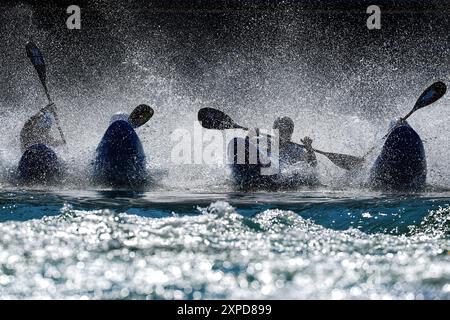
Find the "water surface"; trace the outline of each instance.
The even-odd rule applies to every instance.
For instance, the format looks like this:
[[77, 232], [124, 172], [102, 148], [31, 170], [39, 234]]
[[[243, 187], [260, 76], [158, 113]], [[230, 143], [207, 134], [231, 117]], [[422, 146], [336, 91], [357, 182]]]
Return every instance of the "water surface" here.
[[412, 299], [450, 299], [450, 217], [450, 194], [391, 195], [331, 190], [276, 193], [219, 193], [168, 191], [131, 192], [127, 191], [79, 191], [23, 190], [11, 188], [0, 193], [0, 295], [4, 298], [126, 298], [141, 299], [260, 298], [265, 299], [294, 298], [357, 299], [361, 298]]

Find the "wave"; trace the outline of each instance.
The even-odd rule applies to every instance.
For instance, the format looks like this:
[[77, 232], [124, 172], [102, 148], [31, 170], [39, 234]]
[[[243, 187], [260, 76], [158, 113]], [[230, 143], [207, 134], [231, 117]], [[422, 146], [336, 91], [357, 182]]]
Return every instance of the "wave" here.
[[60, 210], [60, 214], [22, 222], [8, 221], [0, 224], [0, 293], [3, 298], [33, 298], [180, 299], [221, 298], [232, 299], [288, 298], [343, 299], [378, 298], [389, 299], [450, 299], [448, 250], [450, 246], [447, 208], [432, 211], [423, 219], [422, 224], [408, 235], [368, 234], [352, 228], [344, 231], [326, 228], [291, 211], [275, 209], [265, 210], [251, 217], [242, 216], [227, 202], [219, 201], [199, 210], [196, 216], [181, 216], [176, 213], [164, 218], [150, 218], [107, 210], [75, 210], [67, 204]]

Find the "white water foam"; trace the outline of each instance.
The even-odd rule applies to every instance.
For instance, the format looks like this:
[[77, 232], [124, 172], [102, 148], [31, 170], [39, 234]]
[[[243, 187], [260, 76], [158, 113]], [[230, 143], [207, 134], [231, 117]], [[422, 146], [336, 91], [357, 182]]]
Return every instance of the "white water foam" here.
[[450, 299], [449, 220], [449, 207], [430, 213], [420, 226], [409, 235], [396, 236], [383, 234], [368, 235], [357, 230], [337, 231], [324, 228], [289, 211], [267, 210], [251, 218], [240, 216], [227, 202], [215, 202], [195, 216], [177, 216], [155, 219], [104, 210], [80, 211], [64, 206], [60, 215], [22, 222], [7, 222], [0, 224], [0, 295], [4, 298], [57, 298], [66, 299], [93, 298], [198, 299], [202, 298], [261, 299], [272, 298], [341, 299], [379, 298], [384, 299]]

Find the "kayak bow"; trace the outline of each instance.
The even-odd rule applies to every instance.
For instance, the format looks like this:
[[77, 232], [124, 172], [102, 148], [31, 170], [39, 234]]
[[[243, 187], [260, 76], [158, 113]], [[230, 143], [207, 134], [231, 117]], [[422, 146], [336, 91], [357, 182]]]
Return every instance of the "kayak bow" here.
[[95, 183], [115, 187], [139, 187], [144, 185], [147, 181], [146, 160], [143, 148], [139, 138], [129, 122], [124, 120], [118, 120], [110, 124], [99, 144], [96, 151], [95, 159], [93, 165], [93, 179]]
[[318, 186], [320, 183], [315, 172], [311, 172], [311, 170], [305, 163], [300, 170], [283, 170], [281, 165], [276, 166], [275, 174], [264, 174], [264, 169], [268, 169], [273, 163], [269, 162], [275, 160], [275, 156], [270, 156], [270, 160], [265, 157], [254, 144], [250, 142], [248, 138], [235, 138], [228, 144], [228, 155], [231, 166], [231, 176], [234, 186], [240, 190], [267, 190], [271, 191], [282, 190], [292, 190], [304, 186]]
[[369, 183], [372, 188], [377, 190], [392, 191], [419, 191], [424, 189], [426, 182], [427, 166], [425, 153], [422, 140], [415, 130], [407, 122], [403, 122], [393, 128], [387, 137], [383, 147], [381, 153], [376, 160], [370, 172]]
[[52, 184], [57, 182], [62, 177], [63, 167], [61, 162], [55, 152], [49, 147], [43, 144], [34, 144], [27, 148], [20, 159], [16, 174], [17, 174], [17, 179], [20, 184]]

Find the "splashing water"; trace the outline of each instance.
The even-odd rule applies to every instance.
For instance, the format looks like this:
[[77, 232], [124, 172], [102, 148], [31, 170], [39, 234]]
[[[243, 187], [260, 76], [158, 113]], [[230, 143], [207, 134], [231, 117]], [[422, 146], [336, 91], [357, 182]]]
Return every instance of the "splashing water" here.
[[[438, 79], [448, 82], [448, 12], [430, 10], [425, 13], [383, 14], [383, 32], [374, 34], [358, 30], [367, 17], [353, 12], [312, 12], [289, 9], [271, 11], [177, 12], [154, 11], [98, 0], [85, 7], [82, 30], [68, 33], [57, 12], [53, 18], [36, 6], [21, 3], [2, 8], [1, 56], [0, 179], [0, 298], [94, 298], [199, 299], [203, 298], [450, 299], [450, 197], [449, 193], [388, 196], [359, 189], [365, 174], [354, 179], [320, 156], [318, 170], [324, 189], [277, 193], [234, 193], [231, 187], [226, 165], [175, 165], [171, 160], [171, 133], [182, 127], [192, 133], [198, 109], [211, 106], [225, 111], [242, 126], [270, 129], [275, 117], [288, 115], [295, 121], [294, 142], [311, 135], [317, 149], [361, 156], [374, 145], [381, 145], [390, 120], [406, 115], [424, 88]], [[19, 132], [25, 121], [47, 102], [23, 48], [30, 39], [37, 43], [46, 57], [48, 82], [68, 143], [68, 150], [59, 152], [69, 170], [64, 182], [52, 188], [21, 189], [10, 185], [9, 177], [20, 159]], [[142, 192], [101, 190], [89, 183], [89, 163], [112, 114], [119, 111], [129, 112], [142, 102], [151, 105], [156, 113], [149, 123], [137, 130], [148, 158], [148, 167], [158, 183]], [[446, 106], [450, 99], [446, 97], [408, 119], [424, 141], [428, 165], [428, 184], [450, 188], [448, 170], [450, 164]], [[366, 170], [377, 155], [377, 149], [369, 157]]]
[[[407, 14], [402, 28], [396, 28], [393, 22], [398, 16], [385, 15], [388, 37], [372, 38], [365, 34], [356, 39], [348, 22], [357, 18], [338, 12], [333, 20], [325, 13], [287, 9], [256, 15], [247, 11], [224, 13], [218, 26], [207, 13], [182, 13], [163, 14], [118, 3], [106, 4], [102, 1], [93, 1], [89, 9], [97, 17], [77, 33], [62, 32], [58, 24], [44, 24], [41, 10], [30, 5], [20, 4], [6, 8], [0, 13], [2, 21], [7, 21], [0, 36], [5, 45], [0, 49], [3, 57], [1, 83], [4, 95], [0, 99], [4, 114], [0, 119], [0, 156], [2, 176], [14, 169], [19, 158], [19, 131], [26, 119], [46, 103], [39, 81], [24, 52], [24, 44], [32, 38], [41, 47], [48, 65], [47, 76], [51, 93], [57, 105], [69, 148], [62, 155], [68, 163], [69, 173], [66, 184], [79, 188], [89, 186], [88, 168], [96, 147], [113, 113], [123, 110], [128, 112], [141, 103], [152, 104], [156, 113], [152, 120], [138, 131], [148, 157], [150, 169], [164, 169], [169, 173], [159, 181], [168, 189], [208, 188], [224, 182], [226, 168], [209, 165], [177, 167], [170, 159], [174, 142], [169, 139], [173, 131], [180, 128], [192, 131], [198, 109], [207, 106], [222, 109], [244, 126], [270, 129], [276, 116], [289, 115], [296, 124], [293, 140], [298, 142], [305, 135], [311, 136], [317, 149], [361, 156], [373, 146], [381, 144], [390, 120], [405, 115], [411, 108], [423, 89], [437, 78], [448, 79], [441, 65], [447, 60], [446, 33], [428, 32], [420, 21], [430, 21], [429, 29], [446, 19], [445, 12], [430, 12], [413, 23]], [[434, 185], [450, 187], [447, 171], [450, 159], [444, 151], [450, 149], [446, 133], [446, 105], [449, 99], [446, 95], [441, 101], [412, 117], [409, 121], [425, 141], [429, 169], [428, 182]], [[319, 175], [324, 184], [342, 186], [348, 185], [343, 172], [320, 155]], [[419, 52], [411, 48], [421, 44], [427, 49]], [[369, 156], [368, 168], [377, 154], [376, 151]], [[210, 29], [200, 23], [212, 23]]]

